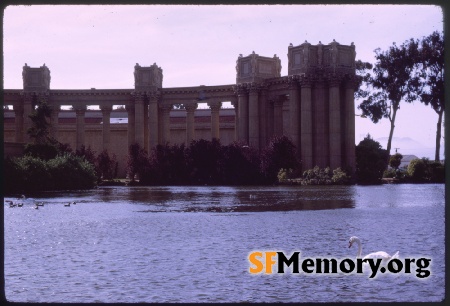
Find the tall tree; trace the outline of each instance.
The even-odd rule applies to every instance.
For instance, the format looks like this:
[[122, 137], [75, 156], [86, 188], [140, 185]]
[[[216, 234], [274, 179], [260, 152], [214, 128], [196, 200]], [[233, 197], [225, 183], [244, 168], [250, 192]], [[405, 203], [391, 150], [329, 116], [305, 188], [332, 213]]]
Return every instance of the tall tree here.
[[35, 110], [29, 116], [32, 122], [32, 126], [28, 130], [27, 132], [36, 144], [40, 144], [45, 143], [48, 139], [50, 124], [46, 119], [51, 117], [52, 111], [51, 107], [45, 102], [39, 102]]
[[436, 134], [435, 162], [440, 160], [440, 150], [441, 130], [443, 115], [445, 110], [444, 87], [444, 43], [443, 34], [436, 31], [430, 35], [422, 39], [420, 45], [420, 59], [418, 73], [420, 75], [421, 91], [419, 94], [421, 101], [427, 105], [431, 105], [434, 111], [438, 114], [438, 118]]
[[398, 46], [394, 43], [387, 51], [382, 51], [378, 47], [375, 51], [376, 62], [373, 69], [373, 75], [367, 79], [367, 83], [373, 90], [367, 97], [358, 107], [362, 112], [363, 115], [368, 117], [375, 123], [384, 118], [388, 118], [390, 122], [390, 131], [387, 146], [387, 152], [389, 157], [394, 130], [397, 112], [400, 108], [401, 101], [410, 102], [415, 100], [420, 77], [413, 73], [416, 65], [419, 54], [418, 47], [418, 40], [411, 39]]

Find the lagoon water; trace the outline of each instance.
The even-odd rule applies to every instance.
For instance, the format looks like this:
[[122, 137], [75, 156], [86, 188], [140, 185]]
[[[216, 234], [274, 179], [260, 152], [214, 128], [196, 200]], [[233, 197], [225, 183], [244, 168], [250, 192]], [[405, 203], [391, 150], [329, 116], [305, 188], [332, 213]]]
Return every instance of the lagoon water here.
[[[65, 193], [48, 193], [23, 200], [24, 206], [12, 208], [4, 205], [5, 245], [5, 291], [7, 300], [14, 302], [315, 302], [366, 302], [441, 301], [445, 297], [444, 276], [445, 185], [322, 186], [226, 187], [104, 187], [93, 190]], [[391, 254], [400, 250], [400, 257], [431, 258], [431, 276], [421, 279], [416, 276], [414, 264], [410, 274], [381, 274], [372, 279], [366, 274], [293, 274], [290, 267], [285, 274], [249, 274], [249, 252], [266, 250], [283, 251], [287, 255], [300, 250], [301, 257], [352, 258], [356, 257], [357, 247], [348, 248], [348, 240], [354, 234], [362, 240], [362, 254], [382, 250]], [[45, 202], [44, 206], [34, 210], [34, 202]], [[65, 202], [77, 202], [66, 208]]]

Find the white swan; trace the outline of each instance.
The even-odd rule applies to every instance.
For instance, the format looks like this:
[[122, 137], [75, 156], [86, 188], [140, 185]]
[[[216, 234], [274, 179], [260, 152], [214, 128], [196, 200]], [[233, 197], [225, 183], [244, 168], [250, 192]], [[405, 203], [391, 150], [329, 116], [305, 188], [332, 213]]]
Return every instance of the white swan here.
[[[363, 260], [371, 258], [372, 259], [378, 259], [378, 258], [382, 259], [383, 264], [391, 259], [398, 258], [399, 256], [399, 251], [398, 251], [393, 255], [392, 256], [387, 253], [383, 251], [380, 251], [376, 252], [370, 253], [363, 257]], [[352, 236], [349, 241], [349, 249], [355, 242], [358, 246], [358, 250], [356, 258], [360, 258], [361, 256], [362, 248], [360, 239], [356, 236]]]

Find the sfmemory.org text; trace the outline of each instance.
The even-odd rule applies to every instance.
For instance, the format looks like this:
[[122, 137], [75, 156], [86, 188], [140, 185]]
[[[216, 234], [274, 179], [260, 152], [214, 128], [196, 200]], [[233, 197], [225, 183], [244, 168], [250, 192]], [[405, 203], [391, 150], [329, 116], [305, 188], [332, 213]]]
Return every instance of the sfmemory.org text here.
[[341, 273], [348, 274], [355, 273], [362, 274], [369, 269], [370, 273], [369, 278], [373, 278], [380, 273], [415, 273], [416, 277], [421, 278], [426, 278], [430, 276], [431, 272], [429, 268], [431, 262], [431, 258], [406, 258], [402, 259], [396, 258], [388, 260], [383, 260], [380, 258], [358, 258], [354, 259], [346, 258], [339, 260], [332, 258], [305, 258], [300, 261], [300, 252], [293, 252], [291, 256], [287, 257], [283, 252], [275, 251], [255, 251], [249, 254], [248, 259], [251, 265], [248, 271], [252, 274], [258, 274], [264, 272], [265, 274], [280, 273], [285, 273], [285, 267], [292, 267], [291, 273], [318, 274], [332, 274]]

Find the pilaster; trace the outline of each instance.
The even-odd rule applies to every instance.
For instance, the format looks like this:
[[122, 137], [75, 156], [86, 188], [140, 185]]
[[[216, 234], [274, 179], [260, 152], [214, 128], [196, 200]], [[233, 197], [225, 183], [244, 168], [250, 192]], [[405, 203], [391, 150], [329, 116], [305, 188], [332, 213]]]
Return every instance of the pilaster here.
[[149, 151], [159, 143], [159, 126], [158, 122], [159, 122], [158, 102], [160, 98], [160, 91], [152, 91], [147, 93], [148, 99], [148, 143]]
[[109, 150], [110, 148], [110, 119], [111, 115], [112, 107], [111, 105], [102, 105], [100, 107], [102, 114], [102, 140], [103, 150]]
[[128, 126], [127, 130], [128, 136], [128, 147], [134, 143], [135, 143], [135, 108], [133, 103], [128, 103], [130, 104], [126, 105], [126, 109], [128, 116]]
[[76, 114], [76, 149], [79, 150], [85, 143], [85, 118], [86, 106], [80, 106], [75, 106], [74, 107]]
[[189, 145], [191, 141], [195, 139], [195, 110], [197, 109], [198, 105], [197, 103], [188, 103], [190, 104], [185, 104], [186, 114], [186, 144]]
[[341, 144], [342, 146], [341, 128], [340, 89], [341, 77], [337, 75], [332, 75], [328, 77], [329, 91], [329, 134], [330, 156], [330, 168], [333, 170], [341, 166], [342, 164], [342, 151]]
[[222, 103], [217, 101], [213, 101], [215, 102], [208, 102], [208, 104], [211, 110], [211, 139], [220, 139], [219, 126], [219, 112], [222, 105]]
[[249, 88], [249, 142], [249, 146], [254, 148], [259, 149], [259, 118], [260, 118], [258, 97], [259, 93], [259, 85], [256, 83], [252, 83]]
[[301, 91], [301, 105], [300, 109], [301, 117], [301, 133], [300, 137], [301, 141], [300, 148], [301, 154], [302, 166], [303, 170], [311, 169], [314, 167], [313, 160], [313, 132], [312, 109], [312, 97], [311, 90], [312, 80], [309, 78], [304, 76], [300, 79]]
[[20, 143], [24, 142], [24, 135], [23, 131], [24, 127], [24, 108], [22, 104], [18, 105], [16, 103], [13, 107], [13, 108], [15, 115], [15, 142], [20, 142]]

